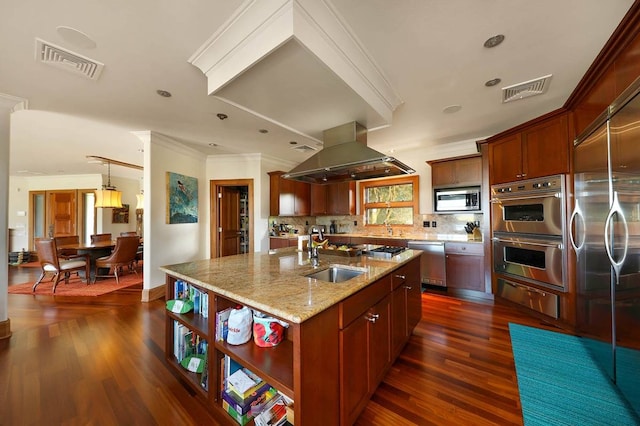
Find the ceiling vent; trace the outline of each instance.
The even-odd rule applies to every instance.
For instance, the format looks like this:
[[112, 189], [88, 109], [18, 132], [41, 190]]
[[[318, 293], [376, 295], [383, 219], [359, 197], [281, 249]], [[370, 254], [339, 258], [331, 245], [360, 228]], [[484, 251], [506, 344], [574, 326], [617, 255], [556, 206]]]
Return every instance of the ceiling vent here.
[[92, 80], [97, 80], [101, 74], [104, 64], [67, 50], [40, 39], [36, 38], [36, 59], [41, 62], [47, 64], [78, 74], [82, 75]]
[[298, 151], [306, 153], [307, 152], [317, 151], [317, 149], [307, 145], [297, 145], [299, 146], [292, 147], [292, 149]]
[[502, 88], [503, 98], [503, 103], [514, 101], [533, 96], [542, 94], [547, 91], [552, 76], [550, 73], [549, 75], [521, 83]]

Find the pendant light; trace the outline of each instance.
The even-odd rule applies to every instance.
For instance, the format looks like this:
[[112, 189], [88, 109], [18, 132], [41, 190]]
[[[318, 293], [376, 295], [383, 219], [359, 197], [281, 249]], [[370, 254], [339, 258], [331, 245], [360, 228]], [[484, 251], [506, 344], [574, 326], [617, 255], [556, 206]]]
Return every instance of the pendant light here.
[[110, 175], [110, 166], [111, 162], [107, 161], [108, 169], [108, 180], [107, 185], [103, 185], [101, 190], [96, 190], [95, 195], [96, 195], [96, 199], [95, 208], [122, 208], [122, 201], [121, 203], [122, 192], [116, 190], [115, 186], [111, 186]]

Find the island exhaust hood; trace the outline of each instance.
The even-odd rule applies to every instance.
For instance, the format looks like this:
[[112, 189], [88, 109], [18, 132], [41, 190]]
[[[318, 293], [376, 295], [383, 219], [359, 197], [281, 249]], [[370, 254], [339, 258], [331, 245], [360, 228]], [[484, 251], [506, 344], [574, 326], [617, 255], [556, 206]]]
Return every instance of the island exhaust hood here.
[[286, 178], [316, 184], [326, 184], [339, 182], [401, 175], [415, 173], [413, 169], [392, 157], [383, 154], [367, 146], [367, 129], [355, 121], [323, 131], [324, 148], [282, 176]]

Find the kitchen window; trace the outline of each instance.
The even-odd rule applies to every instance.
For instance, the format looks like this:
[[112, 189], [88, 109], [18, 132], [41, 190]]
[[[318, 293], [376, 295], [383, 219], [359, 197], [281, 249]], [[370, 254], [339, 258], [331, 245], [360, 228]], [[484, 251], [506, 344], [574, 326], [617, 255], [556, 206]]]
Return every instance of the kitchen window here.
[[402, 225], [413, 226], [413, 217], [419, 206], [419, 189], [418, 184], [419, 180], [419, 176], [404, 176], [406, 177], [371, 181], [366, 181], [360, 182], [360, 189], [361, 211], [364, 215], [365, 225], [368, 226]]

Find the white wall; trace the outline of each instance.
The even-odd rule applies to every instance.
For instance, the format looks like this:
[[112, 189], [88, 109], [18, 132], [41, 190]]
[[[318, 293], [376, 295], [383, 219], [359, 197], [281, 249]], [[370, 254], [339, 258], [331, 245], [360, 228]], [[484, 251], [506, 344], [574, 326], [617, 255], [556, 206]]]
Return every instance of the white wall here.
[[[106, 182], [106, 177], [101, 174], [84, 175], [36, 176], [22, 177], [10, 176], [9, 181], [8, 225], [12, 230], [12, 236], [9, 242], [11, 251], [18, 251], [23, 248], [28, 249], [30, 237], [28, 233], [28, 227], [31, 216], [29, 209], [29, 191], [59, 190], [70, 189], [94, 189], [101, 188], [103, 181]], [[136, 227], [135, 216], [136, 196], [139, 192], [139, 181], [132, 179], [111, 177], [111, 182], [122, 194], [122, 202], [130, 204], [130, 219], [128, 224], [112, 224], [112, 209], [97, 209], [97, 233], [111, 233], [116, 236], [123, 231], [135, 231]]]
[[[165, 283], [165, 274], [157, 268], [161, 266], [207, 258], [208, 210], [208, 184], [205, 171], [206, 162], [203, 154], [191, 149], [168, 137], [152, 132], [138, 132], [138, 136], [144, 141], [144, 251], [144, 285], [145, 291]], [[198, 222], [191, 224], [168, 224], [166, 220], [167, 192], [166, 172], [178, 173], [198, 179], [198, 197], [199, 203]]]
[[[253, 205], [254, 209], [253, 227], [254, 233], [254, 252], [268, 251], [269, 247], [268, 221], [269, 213], [269, 200], [270, 188], [268, 171], [291, 169], [295, 165], [280, 163], [276, 160], [261, 154], [228, 155], [210, 156], [207, 160], [207, 181], [230, 179], [253, 179], [254, 193]], [[207, 239], [207, 246], [210, 247], [210, 239]]]
[[136, 219], [135, 210], [137, 202], [136, 196], [140, 191], [140, 185], [138, 181], [133, 179], [122, 178], [111, 176], [111, 184], [116, 187], [118, 191], [122, 192], [122, 204], [128, 204], [129, 208], [129, 222], [123, 224], [113, 223], [113, 209], [98, 209], [98, 217], [97, 233], [111, 233], [114, 238], [122, 232], [131, 231], [136, 231]]

